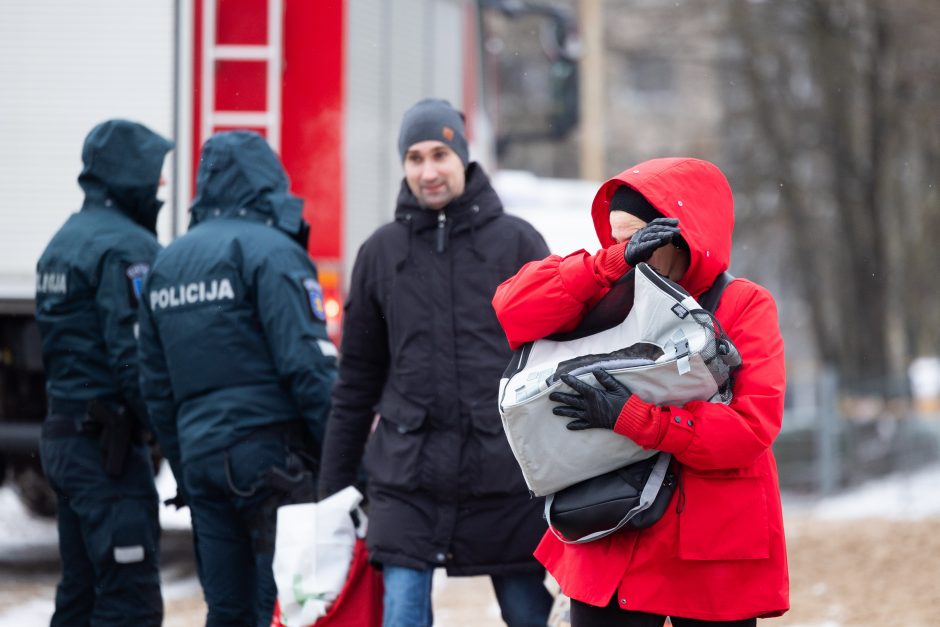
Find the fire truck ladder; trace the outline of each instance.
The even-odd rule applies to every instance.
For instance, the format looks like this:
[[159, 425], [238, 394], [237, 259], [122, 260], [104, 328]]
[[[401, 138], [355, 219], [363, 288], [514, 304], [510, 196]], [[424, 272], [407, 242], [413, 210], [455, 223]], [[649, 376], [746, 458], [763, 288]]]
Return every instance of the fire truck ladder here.
[[[218, 44], [216, 39], [217, 29], [217, 0], [203, 0], [202, 39], [202, 93], [200, 107], [200, 117], [201, 143], [205, 142], [217, 128], [243, 128], [264, 129], [267, 140], [275, 152], [280, 152], [280, 126], [283, 18], [283, 0], [267, 0], [267, 45], [248, 45]], [[219, 61], [260, 61], [266, 63], [266, 110], [256, 111], [233, 111], [217, 110], [215, 106], [216, 69]]]

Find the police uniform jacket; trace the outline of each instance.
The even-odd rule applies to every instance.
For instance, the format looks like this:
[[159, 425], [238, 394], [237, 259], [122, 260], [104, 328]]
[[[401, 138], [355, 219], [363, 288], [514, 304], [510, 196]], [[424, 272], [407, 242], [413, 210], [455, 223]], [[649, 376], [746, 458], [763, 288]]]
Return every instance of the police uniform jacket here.
[[138, 386], [136, 332], [138, 299], [141, 283], [160, 248], [154, 230], [160, 204], [156, 197], [162, 163], [172, 144], [139, 124], [114, 119], [97, 126], [87, 137], [82, 152], [84, 167], [78, 181], [86, 196], [80, 211], [72, 215], [51, 240], [37, 264], [36, 317], [43, 340], [42, 348], [51, 413], [83, 414], [88, 400], [97, 399], [126, 403], [141, 419], [146, 415]]
[[[526, 221], [504, 214], [501, 203], [480, 166], [468, 166], [465, 193], [439, 212], [422, 208], [403, 181], [393, 222], [380, 228], [362, 245], [355, 263], [345, 312], [341, 364], [324, 450], [320, 492], [333, 492], [353, 483], [361, 458], [368, 474], [370, 523], [367, 541], [372, 561], [415, 568], [445, 566], [454, 574], [490, 574], [539, 568], [531, 555], [544, 528], [541, 500], [531, 498], [505, 438], [497, 408], [497, 385], [512, 354], [489, 303], [497, 286], [526, 262], [549, 254], [542, 237]], [[380, 417], [370, 435], [376, 412]]]
[[301, 225], [301, 201], [287, 193], [288, 181], [276, 157], [261, 137], [247, 132], [230, 132], [210, 139], [202, 154], [190, 229], [159, 254], [143, 288], [140, 331], [141, 385], [161, 447], [178, 476], [179, 464], [226, 448], [262, 427], [301, 420], [318, 444], [321, 440], [335, 374], [335, 349], [327, 335], [320, 287], [315, 269], [304, 248], [288, 235]]

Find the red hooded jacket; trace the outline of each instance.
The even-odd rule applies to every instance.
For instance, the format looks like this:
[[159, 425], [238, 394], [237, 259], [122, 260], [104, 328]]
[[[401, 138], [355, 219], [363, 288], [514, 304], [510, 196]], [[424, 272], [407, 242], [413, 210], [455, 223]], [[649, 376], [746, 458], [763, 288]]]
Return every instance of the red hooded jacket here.
[[[714, 621], [777, 616], [788, 610], [789, 584], [777, 469], [771, 446], [781, 427], [785, 382], [784, 350], [774, 300], [765, 287], [737, 278], [724, 290], [716, 316], [742, 356], [743, 364], [737, 371], [730, 405], [693, 400], [682, 407], [655, 408], [633, 396], [618, 420], [614, 430], [648, 448], [671, 452], [680, 465], [680, 487], [663, 517], [649, 529], [624, 531], [591, 543], [567, 546], [547, 532], [535, 553], [570, 597], [595, 606], [606, 606], [615, 594], [622, 609]], [[556, 332], [573, 329], [588, 310], [628, 268], [623, 258], [623, 245], [613, 241], [609, 221], [609, 201], [615, 189], [625, 184], [641, 192], [662, 215], [677, 218], [691, 254], [689, 269], [678, 282], [693, 295], [701, 295], [729, 265], [733, 225], [733, 201], [728, 181], [716, 166], [690, 157], [649, 160], [625, 171], [603, 184], [595, 198], [591, 213], [603, 249], [593, 256], [582, 250], [565, 257], [553, 256], [528, 264], [498, 288], [492, 304], [513, 348]]]

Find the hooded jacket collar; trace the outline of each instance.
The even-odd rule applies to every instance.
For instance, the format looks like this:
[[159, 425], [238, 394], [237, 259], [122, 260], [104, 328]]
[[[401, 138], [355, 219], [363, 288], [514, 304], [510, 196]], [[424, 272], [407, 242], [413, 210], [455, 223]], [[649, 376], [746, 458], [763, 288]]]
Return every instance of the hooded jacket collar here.
[[396, 221], [409, 223], [418, 231], [437, 226], [439, 211], [443, 211], [448, 221], [454, 220], [454, 229], [472, 221], [474, 226], [477, 227], [495, 218], [504, 212], [500, 199], [491, 185], [488, 177], [479, 164], [473, 162], [466, 168], [466, 183], [464, 193], [440, 210], [431, 210], [420, 206], [416, 198], [408, 186], [406, 181], [402, 180], [395, 213]]
[[289, 180], [277, 157], [266, 141], [257, 133], [246, 131], [230, 131], [216, 134], [206, 141], [202, 151], [197, 179], [197, 194], [191, 208], [191, 227], [219, 216], [236, 217], [266, 222], [292, 236], [301, 231], [303, 200], [288, 193]]
[[690, 158], [661, 158], [646, 161], [624, 171], [604, 183], [596, 194], [592, 207], [592, 217], [600, 243], [606, 248], [614, 244], [609, 223], [609, 204], [614, 191], [622, 185], [627, 185], [644, 195], [655, 208], [666, 217], [678, 218], [682, 235], [690, 249], [690, 267], [678, 282], [693, 295], [699, 295], [711, 286], [717, 277], [729, 267], [734, 223], [732, 191], [725, 176], [716, 166], [706, 161]]
[[83, 208], [107, 206], [113, 207], [150, 231], [155, 232], [157, 216], [162, 203], [156, 196], [165, 157], [174, 144], [141, 124], [124, 120], [109, 120], [94, 127], [85, 140], [82, 152], [83, 168], [77, 180], [85, 193]]

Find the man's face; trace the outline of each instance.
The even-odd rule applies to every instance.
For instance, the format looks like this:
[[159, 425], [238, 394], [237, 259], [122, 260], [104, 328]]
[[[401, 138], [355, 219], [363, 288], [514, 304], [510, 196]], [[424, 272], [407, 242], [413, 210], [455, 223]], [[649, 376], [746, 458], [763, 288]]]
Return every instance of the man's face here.
[[[668, 243], [654, 251], [647, 263], [660, 274], [669, 278], [674, 281], [679, 281], [688, 268], [690, 262], [688, 252]], [[610, 212], [610, 221], [612, 237], [618, 243], [626, 242], [640, 229], [648, 224], [641, 219], [627, 212], [615, 210]]]
[[404, 160], [404, 168], [405, 178], [408, 186], [422, 207], [434, 210], [441, 209], [463, 193], [465, 188], [465, 172], [463, 163], [456, 153], [444, 143], [436, 140], [429, 140], [415, 143], [407, 149]]

